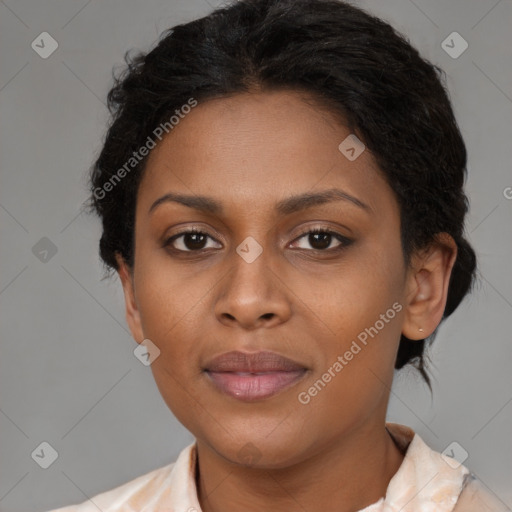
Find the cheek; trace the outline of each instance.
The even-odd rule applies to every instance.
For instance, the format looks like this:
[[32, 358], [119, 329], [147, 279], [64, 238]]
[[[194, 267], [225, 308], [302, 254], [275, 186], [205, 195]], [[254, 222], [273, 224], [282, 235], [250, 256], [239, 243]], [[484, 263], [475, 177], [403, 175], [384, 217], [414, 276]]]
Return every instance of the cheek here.
[[[324, 363], [316, 369], [315, 380], [319, 398], [311, 399], [326, 408], [336, 408], [342, 403], [354, 409], [370, 407], [381, 399], [382, 395], [391, 384], [395, 360], [401, 333], [403, 277], [400, 263], [401, 253], [390, 249], [386, 255], [379, 255], [379, 251], [362, 251], [351, 265], [331, 275], [328, 285], [328, 292], [321, 293], [318, 289], [310, 294], [308, 303], [320, 327], [328, 326], [321, 331], [327, 334], [319, 348], [324, 353]], [[312, 395], [317, 392], [311, 388]]]
[[196, 361], [194, 350], [197, 350], [197, 340], [201, 334], [201, 324], [197, 322], [196, 312], [200, 306], [201, 299], [204, 294], [202, 287], [189, 286], [165, 269], [153, 264], [145, 265], [141, 257], [140, 262], [141, 270], [135, 283], [136, 295], [144, 337], [150, 339], [160, 350], [159, 357], [152, 363], [151, 368], [156, 382], [165, 400], [171, 397], [178, 398], [180, 394], [180, 383], [191, 378], [190, 373], [193, 369], [183, 364], [184, 361]]
[[[343, 297], [339, 297], [340, 309], [332, 312], [333, 318], [331, 325], [337, 325], [338, 330], [318, 348], [324, 352], [323, 364], [315, 368], [315, 373], [307, 383], [298, 390], [297, 400], [303, 406], [304, 429], [311, 433], [323, 428], [327, 436], [336, 436], [340, 429], [345, 430], [373, 414], [386, 403], [393, 377], [394, 367], [401, 331], [401, 306], [399, 302], [392, 302], [378, 298], [359, 295], [352, 301], [346, 301]], [[337, 418], [340, 420], [326, 426], [322, 424], [326, 417]], [[337, 314], [338, 324], [333, 320]]]
[[199, 279], [197, 273], [188, 272], [171, 265], [169, 258], [165, 256], [165, 250], [157, 249], [156, 251], [142, 250], [136, 255], [135, 286], [137, 303], [144, 332], [147, 337], [154, 337], [164, 344], [173, 337], [175, 332], [182, 330], [201, 307], [206, 291], [212, 288], [215, 282], [212, 278], [208, 278], [203, 272]]
[[198, 348], [204, 335], [200, 318], [204, 318], [201, 312], [202, 301], [206, 299], [205, 294], [206, 286], [175, 275], [163, 266], [147, 264], [140, 257], [141, 269], [136, 287], [136, 293], [144, 336], [156, 344], [160, 351], [159, 357], [150, 365], [155, 382], [165, 403], [181, 423], [188, 428], [195, 428], [191, 418], [201, 418], [204, 413], [200, 397], [196, 390], [196, 381], [199, 377], [199, 370], [196, 366]]
[[372, 251], [363, 248], [351, 256], [349, 261], [322, 274], [314, 277], [297, 274], [296, 279], [292, 281], [290, 287], [305, 306], [304, 314], [317, 323], [333, 342], [336, 349], [341, 349], [362, 332], [379, 322], [377, 327], [382, 330], [381, 315], [385, 315], [385, 331], [390, 331], [391, 323], [395, 324], [393, 335], [397, 333], [396, 310], [392, 309], [386, 317], [386, 313], [394, 303], [401, 300], [404, 285], [401, 267], [394, 255], [383, 256], [378, 250]]

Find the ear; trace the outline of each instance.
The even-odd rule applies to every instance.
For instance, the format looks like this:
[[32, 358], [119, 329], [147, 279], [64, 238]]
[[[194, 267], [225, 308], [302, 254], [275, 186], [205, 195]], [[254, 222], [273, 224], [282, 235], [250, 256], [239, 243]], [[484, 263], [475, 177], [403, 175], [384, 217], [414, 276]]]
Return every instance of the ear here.
[[125, 303], [126, 319], [131, 332], [134, 339], [137, 343], [141, 343], [144, 339], [139, 310], [135, 298], [135, 294], [132, 269], [130, 269], [120, 254], [116, 253], [116, 258], [118, 265], [118, 272], [123, 288]]
[[446, 304], [451, 273], [457, 254], [457, 246], [453, 238], [448, 233], [439, 233], [433, 243], [424, 250], [417, 253], [412, 256], [407, 278], [407, 290], [405, 314], [402, 329], [403, 335], [412, 340], [418, 340], [426, 338], [433, 333], [441, 321]]

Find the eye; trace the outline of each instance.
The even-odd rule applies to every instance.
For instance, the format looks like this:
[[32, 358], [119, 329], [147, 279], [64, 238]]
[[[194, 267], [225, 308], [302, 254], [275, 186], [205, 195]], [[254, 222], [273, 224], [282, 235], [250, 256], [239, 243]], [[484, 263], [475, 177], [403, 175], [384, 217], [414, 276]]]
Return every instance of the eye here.
[[[305, 244], [309, 244], [311, 249], [306, 246], [299, 246], [295, 248], [312, 250], [323, 252], [333, 251], [341, 249], [349, 245], [353, 241], [340, 234], [327, 228], [315, 228], [304, 232], [299, 237], [295, 239], [294, 244], [303, 239]], [[174, 235], [165, 241], [164, 246], [169, 247], [176, 252], [200, 252], [209, 249], [222, 247], [209, 234], [198, 229], [190, 229]], [[213, 241], [213, 245], [208, 245], [208, 240]]]
[[[294, 243], [299, 240], [304, 239], [305, 245], [309, 244], [312, 248], [314, 250], [326, 252], [328, 250], [337, 250], [349, 245], [351, 240], [338, 233], [326, 228], [315, 228], [305, 232], [294, 241]], [[305, 246], [299, 246], [298, 249], [309, 249]], [[333, 242], [338, 244], [332, 247]]]
[[182, 232], [173, 236], [166, 240], [165, 246], [171, 246], [172, 249], [183, 252], [197, 252], [213, 247], [206, 245], [208, 239], [214, 240], [206, 233], [196, 229], [190, 229], [190, 230]]

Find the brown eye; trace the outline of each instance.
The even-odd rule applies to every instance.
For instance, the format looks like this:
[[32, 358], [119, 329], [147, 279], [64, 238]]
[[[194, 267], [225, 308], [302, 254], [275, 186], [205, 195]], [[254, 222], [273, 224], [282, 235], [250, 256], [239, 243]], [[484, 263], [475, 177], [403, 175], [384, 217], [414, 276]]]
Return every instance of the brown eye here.
[[325, 233], [310, 233], [308, 236], [308, 242], [314, 249], [321, 250], [329, 248], [333, 238], [331, 234], [323, 232]]
[[166, 241], [166, 246], [170, 246], [177, 251], [188, 252], [195, 252], [210, 248], [206, 245], [209, 239], [214, 240], [206, 233], [195, 230], [189, 230], [173, 236]]
[[325, 229], [318, 228], [307, 231], [295, 240], [300, 240], [304, 239], [306, 246], [308, 243], [310, 247], [304, 246], [298, 246], [299, 249], [309, 249], [321, 251], [334, 250], [339, 249], [350, 244], [352, 241], [338, 233]]

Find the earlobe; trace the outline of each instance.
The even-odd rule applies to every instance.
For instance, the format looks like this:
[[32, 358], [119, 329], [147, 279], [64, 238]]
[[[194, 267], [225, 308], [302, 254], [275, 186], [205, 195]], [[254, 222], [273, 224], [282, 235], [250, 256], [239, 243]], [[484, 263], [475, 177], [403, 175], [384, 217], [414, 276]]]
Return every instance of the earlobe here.
[[407, 305], [402, 330], [403, 335], [412, 340], [419, 340], [424, 339], [433, 333], [442, 319], [446, 303], [451, 272], [457, 256], [457, 245], [451, 236], [445, 233], [441, 233], [437, 236], [435, 241], [425, 250], [411, 257], [411, 267], [408, 277], [408, 295], [405, 300]]
[[135, 293], [132, 272], [120, 254], [116, 253], [116, 258], [118, 265], [118, 269], [117, 271], [122, 284], [125, 302], [125, 313], [127, 322], [133, 337], [137, 343], [141, 343], [144, 339], [141, 322], [140, 315], [135, 297]]

